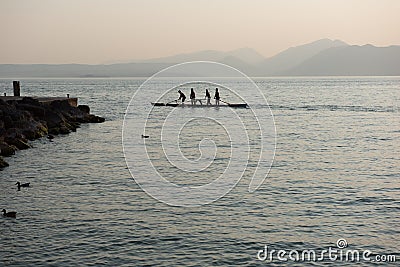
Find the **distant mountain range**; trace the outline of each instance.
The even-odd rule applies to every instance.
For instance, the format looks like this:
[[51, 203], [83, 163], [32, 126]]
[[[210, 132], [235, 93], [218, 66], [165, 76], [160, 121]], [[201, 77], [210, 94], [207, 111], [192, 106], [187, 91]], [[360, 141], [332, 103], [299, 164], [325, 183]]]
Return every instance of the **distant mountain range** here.
[[178, 63], [192, 61], [210, 61], [221, 62], [228, 61], [232, 59], [238, 60], [244, 63], [251, 64], [256, 64], [261, 62], [266, 59], [260, 54], [253, 49], [249, 48], [242, 48], [228, 52], [224, 52], [213, 50], [208, 50], [191, 53], [185, 54], [180, 54], [168, 57], [159, 58], [146, 60], [140, 62], [145, 63]]
[[226, 64], [236, 68], [250, 76], [374, 76], [400, 76], [400, 46], [378, 47], [367, 45], [360, 46], [347, 44], [339, 40], [322, 39], [311, 43], [290, 48], [270, 58], [266, 58], [251, 48], [243, 48], [227, 52], [209, 50], [160, 58], [145, 60], [129, 63], [120, 63], [99, 65], [67, 64], [52, 65], [48, 64], [0, 64], [0, 77], [6, 78], [33, 77], [148, 77], [166, 67], [179, 63], [190, 61], [214, 61]]

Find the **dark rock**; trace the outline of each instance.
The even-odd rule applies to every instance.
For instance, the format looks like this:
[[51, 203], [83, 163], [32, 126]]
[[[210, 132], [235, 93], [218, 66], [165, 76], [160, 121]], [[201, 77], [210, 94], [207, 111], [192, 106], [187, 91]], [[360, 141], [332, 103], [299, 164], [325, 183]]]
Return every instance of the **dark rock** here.
[[79, 105], [78, 108], [79, 109], [83, 112], [87, 114], [90, 114], [90, 107], [86, 105]]
[[10, 165], [6, 162], [4, 160], [1, 156], [0, 158], [0, 169], [4, 168], [9, 166]]
[[75, 129], [80, 128], [80, 123], [78, 122], [71, 122], [70, 124], [73, 128], [73, 129], [77, 130]]
[[69, 134], [70, 132], [69, 128], [65, 127], [67, 126], [63, 126], [59, 128], [60, 132], [60, 134]]
[[60, 134], [60, 128], [58, 127], [52, 127], [54, 128], [50, 128], [48, 131], [49, 134], [56, 135]]
[[40, 106], [29, 104], [21, 104], [23, 103], [17, 105], [18, 109], [26, 110], [30, 112], [33, 116], [38, 117], [44, 117], [46, 113], [44, 108]]
[[7, 144], [8, 143], [2, 142], [0, 144], [0, 154], [1, 156], [5, 156], [7, 157], [15, 154], [15, 152], [19, 149], [16, 146]]
[[30, 128], [26, 129], [23, 130], [23, 134], [27, 139], [31, 141], [35, 140], [35, 132]]
[[33, 146], [29, 145], [27, 140], [23, 138], [14, 138], [16, 139], [5, 138], [5, 140], [8, 144], [13, 145], [19, 149], [20, 150], [27, 149], [32, 147]]
[[42, 137], [46, 135], [47, 135], [48, 131], [46, 127], [41, 123], [36, 121], [30, 121], [26, 126], [22, 133], [27, 139], [31, 140], [31, 141]]
[[40, 102], [38, 100], [31, 97], [23, 97], [23, 99], [19, 102], [22, 103], [36, 105], [36, 106], [40, 106]]
[[71, 106], [67, 100], [55, 100], [50, 103], [50, 105], [53, 109], [60, 110], [68, 110], [73, 109], [75, 108]]
[[51, 136], [61, 134], [67, 134], [73, 131], [80, 127], [80, 123], [101, 123], [106, 119], [90, 114], [90, 109], [87, 105], [82, 105], [78, 107], [71, 106], [68, 100], [58, 100], [41, 103], [36, 99], [29, 97], [25, 97], [21, 100], [10, 100], [6, 102], [0, 99], [0, 154], [6, 156], [12, 155], [19, 149], [26, 149], [31, 147], [27, 140], [33, 140], [47, 135]]
[[21, 129], [17, 128], [8, 128], [3, 136], [3, 138], [7, 143], [7, 138], [8, 140], [13, 139], [24, 138], [23, 134], [21, 133]]
[[65, 120], [62, 115], [52, 110], [47, 110], [46, 112], [46, 116], [43, 118], [46, 122], [48, 127], [51, 128], [58, 127], [65, 122]]
[[12, 116], [4, 116], [3, 119], [3, 124], [5, 129], [9, 128], [13, 128], [14, 127], [14, 123], [12, 118], [10, 117]]
[[40, 138], [46, 136], [48, 134], [48, 130], [46, 126], [41, 123], [39, 124], [38, 124], [36, 128], [35, 135], [36, 138]]
[[89, 117], [89, 122], [92, 123], [101, 123], [105, 121], [105, 119], [101, 117], [94, 115], [90, 114]]

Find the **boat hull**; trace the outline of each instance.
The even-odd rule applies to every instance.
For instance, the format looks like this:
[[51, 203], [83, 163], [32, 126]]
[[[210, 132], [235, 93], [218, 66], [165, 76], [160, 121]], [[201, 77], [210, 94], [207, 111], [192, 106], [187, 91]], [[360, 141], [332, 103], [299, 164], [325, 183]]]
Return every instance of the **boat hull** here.
[[150, 103], [154, 106], [161, 106], [178, 107], [197, 108], [202, 108], [221, 107], [242, 108], [248, 108], [248, 105], [244, 103], [233, 104], [229, 104], [213, 105], [215, 104], [209, 105], [201, 105], [197, 104], [197, 105], [186, 104], [170, 103]]

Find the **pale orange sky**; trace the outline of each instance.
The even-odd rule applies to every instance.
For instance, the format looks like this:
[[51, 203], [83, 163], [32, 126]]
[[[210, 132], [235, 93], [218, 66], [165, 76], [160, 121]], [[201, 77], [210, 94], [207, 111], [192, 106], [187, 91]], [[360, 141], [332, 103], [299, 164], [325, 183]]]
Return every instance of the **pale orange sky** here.
[[289, 47], [314, 41], [322, 38], [339, 39], [351, 44], [364, 44], [369, 43], [377, 46], [400, 45], [400, 0], [395, 0], [0, 0], [0, 63], [80, 63], [97, 64], [111, 61], [152, 58], [209, 49], [225, 51], [250, 46], [266, 57], [271, 56]]

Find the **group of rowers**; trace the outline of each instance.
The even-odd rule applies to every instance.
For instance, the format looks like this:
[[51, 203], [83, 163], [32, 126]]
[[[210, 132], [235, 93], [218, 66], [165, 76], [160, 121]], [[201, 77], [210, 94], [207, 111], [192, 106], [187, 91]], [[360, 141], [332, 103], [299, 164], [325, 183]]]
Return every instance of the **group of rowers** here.
[[[190, 96], [191, 104], [195, 106], [197, 101], [202, 105], [201, 99], [196, 99], [196, 95], [193, 88], [191, 88]], [[215, 91], [214, 97], [215, 101], [215, 105], [219, 105], [220, 99], [218, 88], [216, 88]], [[208, 89], [207, 88], [205, 94], [205, 98], [207, 101], [207, 105], [211, 105], [211, 97], [210, 93]], [[178, 90], [178, 92], [180, 95], [179, 99], [177, 99], [182, 101], [182, 104], [184, 104], [186, 97], [184, 93], [180, 90]]]

